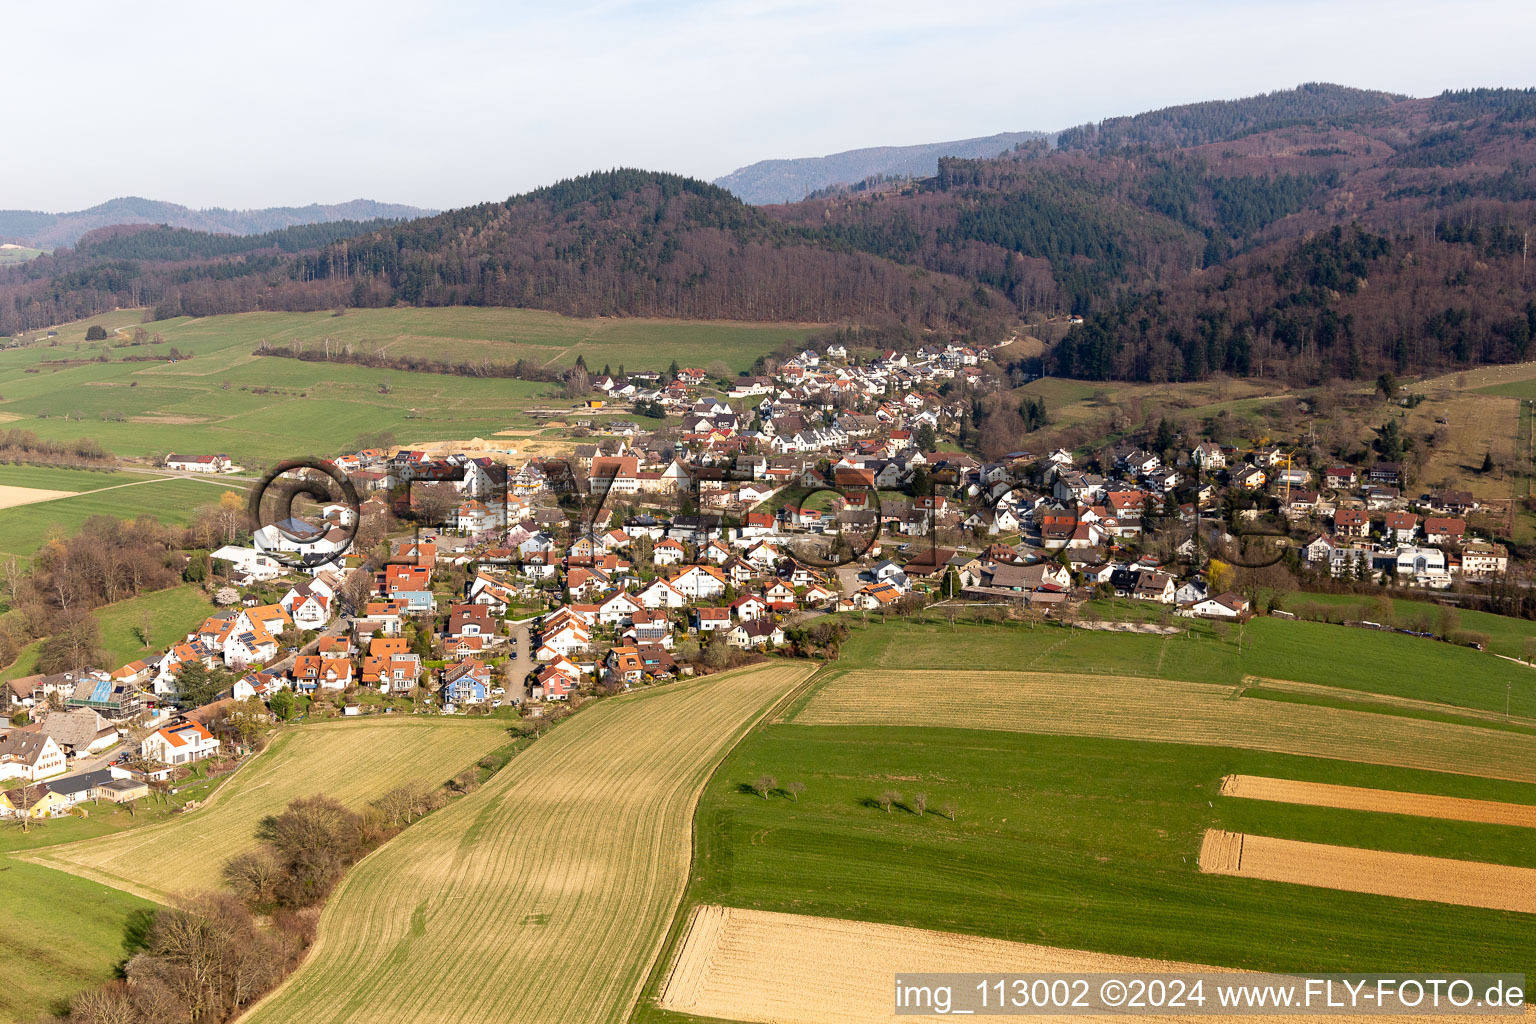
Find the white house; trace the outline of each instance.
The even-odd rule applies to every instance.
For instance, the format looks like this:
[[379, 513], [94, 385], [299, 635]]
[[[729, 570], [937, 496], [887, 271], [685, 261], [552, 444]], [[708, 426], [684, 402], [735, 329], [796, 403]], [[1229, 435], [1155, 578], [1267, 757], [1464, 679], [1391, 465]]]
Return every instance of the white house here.
[[282, 575], [287, 571], [285, 566], [270, 556], [254, 548], [226, 545], [212, 552], [210, 556], [211, 560], [231, 563], [231, 571], [242, 573], [257, 581], [267, 581]]
[[710, 600], [723, 594], [726, 588], [724, 574], [717, 567], [691, 566], [669, 581], [672, 587], [686, 597], [696, 600]]
[[66, 755], [55, 740], [46, 734], [17, 729], [0, 738], [0, 781], [19, 778], [30, 782], [60, 774], [66, 770]]
[[158, 730], [141, 742], [140, 753], [144, 758], [166, 764], [173, 765], [187, 764], [210, 756], [220, 747], [220, 741], [198, 722], [185, 721]]
[[166, 456], [165, 464], [166, 468], [179, 471], [215, 474], [230, 471], [233, 467], [228, 455], [221, 454], [192, 456], [172, 453]]

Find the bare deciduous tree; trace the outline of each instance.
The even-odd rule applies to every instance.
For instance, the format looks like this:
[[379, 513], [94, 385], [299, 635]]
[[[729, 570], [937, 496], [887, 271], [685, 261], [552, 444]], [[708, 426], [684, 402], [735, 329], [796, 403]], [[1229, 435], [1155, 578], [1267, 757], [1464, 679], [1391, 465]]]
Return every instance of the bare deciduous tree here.
[[927, 805], [927, 796], [924, 792], [919, 792], [914, 795], [912, 807], [916, 814], [920, 817], [924, 815]]
[[879, 799], [880, 806], [889, 814], [893, 806], [901, 801], [901, 794], [891, 789], [886, 789], [880, 794]]
[[802, 782], [796, 781], [792, 781], [787, 784], [786, 789], [789, 793], [794, 801], [798, 802], [799, 795], [804, 792], [805, 786]]
[[774, 776], [765, 774], [755, 779], [751, 785], [753, 792], [765, 799], [777, 788], [777, 781]]

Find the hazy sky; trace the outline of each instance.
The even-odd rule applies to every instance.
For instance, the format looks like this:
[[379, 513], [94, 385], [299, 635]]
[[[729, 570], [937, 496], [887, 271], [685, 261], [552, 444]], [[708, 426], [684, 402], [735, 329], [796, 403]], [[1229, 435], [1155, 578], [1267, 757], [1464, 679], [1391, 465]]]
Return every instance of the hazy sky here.
[[75, 209], [128, 193], [198, 206], [256, 207], [371, 198], [440, 208], [492, 200], [593, 169], [629, 165], [713, 178], [756, 160], [1064, 126], [1184, 102], [1240, 96], [1320, 80], [1426, 96], [1454, 86], [1535, 84], [1536, 2], [1486, 0], [1361, 2], [1345, 0], [814, 0], [714, 0], [554, 0], [540, 4], [464, 0], [266, 1], [260, 4], [102, 0], [32, 3], [0, 0], [0, 52], [9, 66], [0, 106], [7, 150], [0, 162], [0, 208]]

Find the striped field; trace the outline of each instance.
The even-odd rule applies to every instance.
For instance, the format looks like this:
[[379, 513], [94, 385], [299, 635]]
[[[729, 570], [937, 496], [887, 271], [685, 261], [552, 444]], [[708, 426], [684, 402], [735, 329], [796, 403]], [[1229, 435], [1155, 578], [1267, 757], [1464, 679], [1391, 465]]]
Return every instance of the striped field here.
[[1240, 688], [1159, 679], [1018, 672], [947, 672], [940, 687], [933, 672], [852, 670], [825, 683], [788, 719], [796, 724], [933, 726], [1134, 739], [1188, 744], [1227, 746], [1472, 775], [1536, 783], [1536, 735], [1326, 707], [1240, 698]]
[[692, 814], [701, 789], [713, 768], [750, 725], [808, 676], [809, 665], [768, 665], [610, 699], [562, 724], [511, 762], [483, 788], [414, 826], [354, 867], [325, 906], [315, 947], [304, 966], [246, 1018], [245, 1024], [364, 1022], [434, 1024], [616, 1022], [626, 1020], [682, 896], [690, 863]]
[[419, 780], [433, 786], [446, 781], [509, 739], [504, 725], [487, 719], [461, 720], [389, 718], [298, 726], [284, 731], [265, 752], [243, 768], [202, 807], [165, 823], [73, 844], [38, 849], [26, 858], [160, 902], [189, 891], [219, 888], [221, 867], [228, 858], [252, 846], [258, 822], [296, 798], [325, 793], [356, 809], [398, 785]]

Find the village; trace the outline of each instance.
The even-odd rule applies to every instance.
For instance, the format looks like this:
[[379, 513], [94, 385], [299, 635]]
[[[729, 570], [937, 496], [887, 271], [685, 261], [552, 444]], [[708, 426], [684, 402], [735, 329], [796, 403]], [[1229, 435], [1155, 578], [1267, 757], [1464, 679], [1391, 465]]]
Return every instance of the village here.
[[[1092, 600], [1148, 601], [1166, 630], [1178, 617], [1243, 620], [1255, 614], [1286, 614], [1264, 598], [1311, 579], [1431, 591], [1506, 579], [1509, 553], [1468, 526], [1478, 502], [1455, 490], [1408, 497], [1400, 463], [1303, 465], [1285, 444], [1243, 445], [1157, 433], [1088, 451], [1013, 452], [986, 462], [947, 441], [969, 409], [945, 397], [947, 381], [983, 387], [991, 352], [951, 344], [883, 354], [859, 366], [836, 344], [794, 355], [765, 374], [714, 387], [703, 370], [599, 376], [572, 416], [580, 431], [567, 455], [496, 459], [467, 450], [367, 449], [331, 460], [359, 500], [322, 502], [210, 552], [219, 611], [158, 655], [124, 665], [18, 678], [0, 686], [10, 725], [0, 736], [0, 784], [28, 784], [0, 798], [0, 815], [63, 815], [84, 800], [132, 801], [210, 758], [228, 759], [248, 748], [251, 715], [287, 721], [318, 714], [493, 714], [541, 718], [581, 698], [721, 669], [770, 654], [828, 657], [851, 620], [975, 605], [1090, 627]], [[582, 413], [624, 402], [643, 414], [680, 417], [680, 427], [646, 432], [633, 421]], [[206, 474], [238, 470], [224, 454], [168, 457], [167, 468]]]

